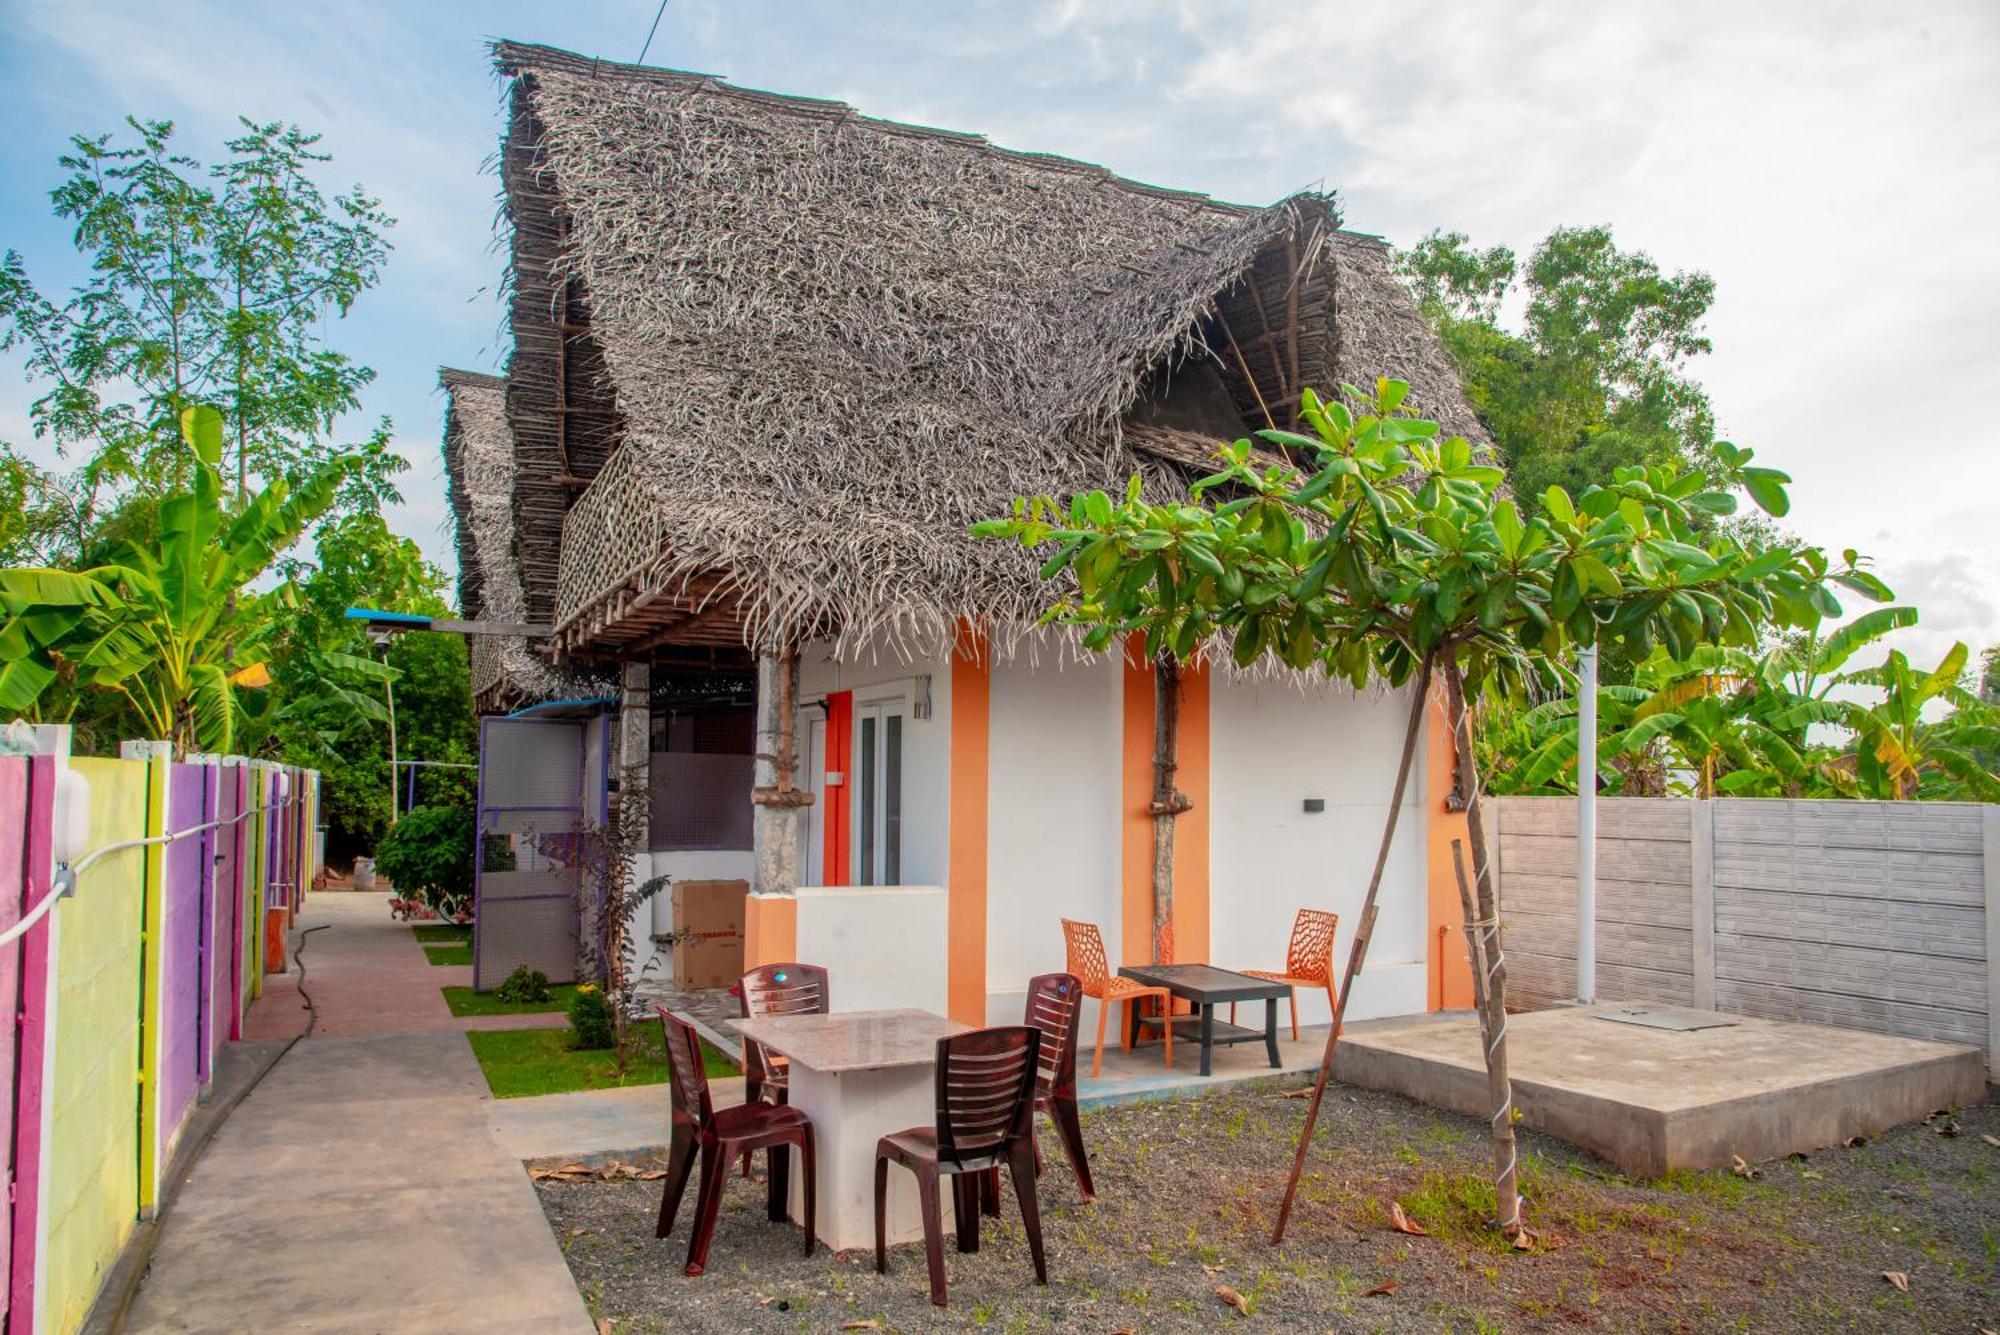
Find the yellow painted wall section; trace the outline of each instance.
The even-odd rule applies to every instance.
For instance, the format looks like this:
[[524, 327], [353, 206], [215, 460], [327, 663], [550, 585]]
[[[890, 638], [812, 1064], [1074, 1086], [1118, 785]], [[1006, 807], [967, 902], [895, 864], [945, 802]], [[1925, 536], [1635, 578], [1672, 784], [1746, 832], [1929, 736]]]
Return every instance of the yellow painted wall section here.
[[968, 627], [953, 652], [950, 676], [950, 727], [948, 881], [947, 1004], [951, 1018], [979, 1027], [987, 1022], [987, 943], [990, 769], [991, 656], [983, 639]]
[[1424, 809], [1426, 816], [1428, 903], [1428, 1005], [1431, 1010], [1470, 1008], [1473, 1004], [1472, 978], [1463, 931], [1464, 918], [1458, 892], [1451, 851], [1452, 840], [1467, 840], [1465, 814], [1448, 809], [1454, 782], [1454, 758], [1442, 687], [1434, 688], [1425, 717], [1423, 744]]
[[[53, 1134], [46, 1150], [46, 1288], [41, 1306], [44, 1329], [67, 1335], [81, 1325], [110, 1265], [133, 1227], [138, 1207], [139, 1128], [134, 1106], [139, 1056], [141, 918], [146, 852], [136, 848], [102, 857], [81, 874], [75, 894], [58, 907], [53, 1080], [47, 1093]], [[70, 763], [91, 785], [90, 849], [146, 835], [148, 766], [142, 761], [81, 758]]]
[[[157, 1161], [159, 1098], [159, 1054], [164, 1050], [161, 1038], [166, 849], [162, 844], [145, 848], [142, 914], [145, 934], [141, 949], [141, 1026], [139, 1112], [139, 1204], [142, 1211], [151, 1211], [157, 1203], [159, 1165]], [[167, 833], [170, 760], [162, 758], [146, 762], [146, 837], [157, 837]]]

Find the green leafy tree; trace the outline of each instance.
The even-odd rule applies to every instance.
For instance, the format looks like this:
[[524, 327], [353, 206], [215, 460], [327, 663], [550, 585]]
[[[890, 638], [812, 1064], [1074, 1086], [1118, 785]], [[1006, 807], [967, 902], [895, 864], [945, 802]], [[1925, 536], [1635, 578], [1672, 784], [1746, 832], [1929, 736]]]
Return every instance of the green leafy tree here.
[[468, 910], [474, 887], [473, 844], [473, 810], [463, 805], [413, 807], [377, 847], [376, 868], [404, 898], [420, 900], [446, 918], [455, 917]]
[[[1718, 449], [1719, 484], [1697, 470], [1627, 466], [1576, 498], [1553, 486], [1532, 515], [1504, 493], [1502, 470], [1478, 464], [1464, 439], [1438, 440], [1438, 424], [1405, 414], [1406, 383], [1384, 379], [1371, 395], [1346, 387], [1347, 403], [1303, 395], [1301, 418], [1315, 434], [1259, 431], [1267, 452], [1244, 440], [1220, 448], [1221, 470], [1195, 484], [1190, 499], [1149, 500], [1136, 477], [1120, 500], [1096, 491], [1069, 500], [1020, 498], [1011, 517], [974, 525], [974, 533], [1056, 550], [1041, 573], [1068, 586], [1053, 592], [1049, 620], [1081, 629], [1085, 646], [1101, 650], [1136, 635], [1150, 658], [1227, 652], [1243, 668], [1269, 657], [1296, 671], [1414, 688], [1404, 746], [1347, 976], [1360, 967], [1434, 672], [1443, 683], [1474, 867], [1461, 889], [1475, 954], [1475, 993], [1487, 1029], [1499, 1222], [1512, 1234], [1521, 1230], [1504, 1032], [1505, 978], [1499, 963], [1497, 904], [1485, 848], [1469, 702], [1481, 692], [1551, 680], [1552, 664], [1582, 644], [1617, 662], [1642, 663], [1661, 644], [1680, 655], [1705, 642], [1752, 649], [1765, 628], [1807, 628], [1841, 612], [1834, 585], [1880, 600], [1888, 591], [1852, 558], [1838, 565], [1804, 544], [1761, 545], [1702, 521], [1734, 513], [1743, 490], [1767, 510], [1783, 507], [1783, 477], [1752, 468], [1750, 450]], [[1337, 1017], [1277, 1229], [1281, 1237], [1331, 1062]]]
[[[362, 628], [343, 614], [355, 605], [425, 615], [448, 615], [444, 576], [409, 539], [396, 535], [377, 514], [343, 516], [320, 527], [312, 559], [286, 562], [286, 575], [297, 592], [297, 606], [273, 655], [273, 699], [251, 734], [250, 745], [265, 753], [321, 771], [331, 858], [371, 850], [391, 825], [392, 791], [402, 786], [390, 774], [390, 690], [393, 695], [398, 757], [459, 765], [474, 764], [476, 740], [464, 641], [453, 634], [402, 634], [380, 655]], [[418, 771], [417, 802], [440, 805], [471, 800], [471, 771], [429, 766]]]
[[[43, 388], [29, 411], [34, 429], [78, 463], [68, 475], [44, 477], [45, 488], [64, 494], [52, 511], [70, 520], [42, 537], [80, 553], [100, 512], [131, 493], [159, 497], [190, 486], [194, 471], [177, 437], [181, 412], [197, 404], [216, 406], [224, 416], [224, 454], [215, 467], [240, 493], [279, 481], [298, 484], [317, 473], [341, 415], [353, 410], [373, 373], [325, 345], [322, 330], [380, 277], [391, 219], [359, 187], [330, 198], [314, 183], [317, 138], [292, 126], [246, 122], [212, 167], [176, 150], [170, 122], [128, 120], [125, 135], [77, 136], [59, 163], [69, 173], [51, 194], [56, 215], [70, 222], [90, 275], [60, 304], [39, 292], [15, 251], [0, 259], [0, 347], [22, 352], [29, 377]], [[358, 463], [343, 474], [340, 507], [366, 509], [395, 496], [393, 479], [406, 465], [390, 446], [386, 419], [354, 451]]]
[[[1930, 672], [1914, 671], [1902, 651], [1890, 650], [1882, 666], [1843, 673], [1839, 684], [1871, 687], [1882, 692], [1875, 704], [1841, 701], [1841, 721], [1854, 732], [1853, 791], [1858, 795], [1894, 801], [1930, 797], [2000, 802], [2000, 781], [1982, 757], [2000, 750], [2000, 711], [1981, 700], [1964, 682], [1969, 656], [1967, 646], [1958, 642]], [[1941, 717], [1925, 718], [1938, 704], [1951, 706]]]
[[[1643, 253], [1622, 251], [1606, 227], [1556, 228], [1522, 266], [1505, 246], [1478, 251], [1461, 232], [1433, 232], [1396, 258], [1399, 270], [1455, 360], [1472, 404], [1500, 448], [1517, 494], [1529, 505], [1553, 484], [1574, 495], [1628, 465], [1713, 468], [1714, 416], [1705, 394], [1684, 372], [1689, 361], [1710, 349], [1699, 328], [1715, 293], [1711, 278], [1695, 271], [1668, 275]], [[1518, 330], [1502, 327], [1502, 309], [1517, 290], [1525, 300]]]
[[304, 476], [296, 488], [282, 480], [228, 508], [220, 475], [222, 417], [215, 410], [196, 406], [182, 413], [189, 489], [167, 495], [159, 502], [156, 540], [114, 543], [110, 561], [76, 572], [45, 568], [0, 569], [0, 710], [33, 714], [60, 683], [74, 692], [111, 692], [128, 704], [145, 736], [170, 739], [178, 750], [232, 750], [242, 709], [237, 691], [269, 684], [268, 653], [295, 598], [288, 584], [254, 593], [249, 586], [326, 511], [357, 462], [340, 455]]

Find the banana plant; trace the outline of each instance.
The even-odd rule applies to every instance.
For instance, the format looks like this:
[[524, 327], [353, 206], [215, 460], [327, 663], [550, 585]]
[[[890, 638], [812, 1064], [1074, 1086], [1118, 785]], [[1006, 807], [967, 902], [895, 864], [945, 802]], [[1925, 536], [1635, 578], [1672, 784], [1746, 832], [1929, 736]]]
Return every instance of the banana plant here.
[[[1874, 687], [1884, 696], [1872, 705], [1842, 700], [1842, 722], [1853, 730], [1852, 778], [1855, 795], [1887, 800], [1908, 800], [1920, 797], [2000, 801], [2000, 778], [1983, 767], [1978, 755], [2000, 746], [2000, 710], [1986, 703], [1962, 684], [1969, 656], [1965, 644], [1959, 642], [1928, 674], [1912, 668], [1903, 652], [1892, 649], [1881, 666], [1846, 672], [1835, 679], [1838, 684]], [[1942, 703], [1952, 709], [1941, 717], [1925, 718], [1926, 711]]]
[[265, 660], [285, 613], [297, 606], [294, 590], [287, 583], [259, 592], [248, 587], [329, 508], [355, 464], [351, 456], [337, 456], [294, 487], [279, 483], [226, 509], [221, 478], [222, 417], [213, 407], [195, 407], [181, 414], [182, 440], [192, 459], [192, 484], [161, 502], [158, 540], [147, 545], [120, 544], [106, 563], [86, 570], [0, 569], [0, 711], [37, 717], [52, 686], [65, 677], [77, 688], [115, 692], [129, 702], [147, 735], [171, 740], [178, 751], [231, 749], [241, 708], [236, 693], [269, 680]]

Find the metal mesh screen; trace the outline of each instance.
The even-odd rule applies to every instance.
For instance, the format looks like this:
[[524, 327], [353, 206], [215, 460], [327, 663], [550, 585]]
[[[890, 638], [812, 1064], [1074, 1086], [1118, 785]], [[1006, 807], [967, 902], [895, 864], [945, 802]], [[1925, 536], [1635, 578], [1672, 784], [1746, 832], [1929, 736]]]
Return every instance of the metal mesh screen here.
[[704, 850], [749, 850], [752, 846], [752, 819], [753, 757], [746, 755], [709, 754], [689, 752], [655, 752], [650, 759], [650, 846], [653, 851]]
[[580, 920], [576, 895], [581, 881], [574, 841], [583, 817], [583, 761], [585, 726], [582, 721], [486, 718], [481, 725], [474, 959], [474, 988], [495, 987], [520, 965], [543, 971], [553, 983], [575, 980]]

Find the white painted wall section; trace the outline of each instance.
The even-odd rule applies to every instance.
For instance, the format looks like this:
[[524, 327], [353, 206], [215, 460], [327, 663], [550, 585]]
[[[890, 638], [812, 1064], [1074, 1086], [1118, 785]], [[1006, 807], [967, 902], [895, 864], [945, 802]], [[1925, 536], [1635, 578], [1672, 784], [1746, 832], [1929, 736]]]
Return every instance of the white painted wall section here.
[[[1217, 674], [1211, 694], [1211, 962], [1222, 968], [1282, 969], [1294, 915], [1300, 907], [1328, 908], [1340, 916], [1333, 971], [1338, 979], [1350, 948], [1387, 812], [1408, 713], [1408, 694], [1231, 682]], [[1412, 772], [1378, 902], [1377, 924], [1369, 959], [1348, 1006], [1348, 1019], [1423, 1012], [1428, 1003], [1426, 824], [1422, 801], [1424, 778], [1421, 751]], [[1323, 1024], [1331, 1018], [1324, 993], [1300, 990], [1300, 1023]], [[1325, 799], [1324, 812], [1305, 812], [1307, 798]]]
[[946, 891], [941, 885], [889, 887], [800, 887], [797, 893], [797, 946], [800, 959], [828, 969], [831, 1008], [838, 1012], [909, 1008], [945, 1013], [948, 1004], [947, 981], [948, 908]]
[[1038, 669], [1019, 659], [995, 664], [991, 679], [990, 698], [987, 954], [988, 1019], [993, 1023], [1020, 1023], [1027, 978], [1065, 967], [1061, 917], [1097, 922], [1113, 965], [1121, 958], [1120, 761], [1122, 740], [1120, 663], [1109, 658], [1057, 668], [1047, 657]]

